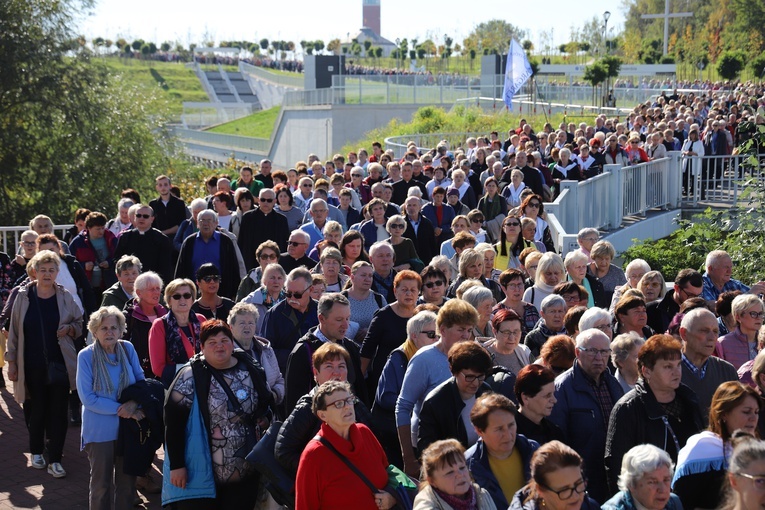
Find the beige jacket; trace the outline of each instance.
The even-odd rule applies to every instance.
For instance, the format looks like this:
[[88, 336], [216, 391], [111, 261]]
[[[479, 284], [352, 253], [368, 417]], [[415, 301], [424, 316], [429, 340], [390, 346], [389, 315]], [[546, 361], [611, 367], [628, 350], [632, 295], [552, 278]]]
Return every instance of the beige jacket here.
[[[29, 293], [37, 284], [33, 282], [20, 290], [12, 308], [7, 344], [6, 361], [15, 361], [18, 369], [18, 379], [14, 384], [14, 399], [21, 404], [25, 401], [27, 392], [24, 365], [24, 319], [29, 307]], [[78, 307], [69, 292], [57, 284], [56, 289], [57, 301], [60, 319], [58, 328], [66, 326], [73, 326], [75, 331], [75, 337], [65, 336], [58, 338], [59, 346], [65, 361], [71, 388], [76, 388], [77, 352], [74, 343], [74, 339], [82, 334], [83, 328], [83, 317]]]
[[[445, 502], [442, 498], [438, 496], [432, 488], [428, 485], [421, 490], [417, 495], [414, 501], [413, 510], [453, 510], [453, 508]], [[473, 482], [473, 486], [478, 494], [478, 510], [497, 510], [496, 505], [488, 492]]]

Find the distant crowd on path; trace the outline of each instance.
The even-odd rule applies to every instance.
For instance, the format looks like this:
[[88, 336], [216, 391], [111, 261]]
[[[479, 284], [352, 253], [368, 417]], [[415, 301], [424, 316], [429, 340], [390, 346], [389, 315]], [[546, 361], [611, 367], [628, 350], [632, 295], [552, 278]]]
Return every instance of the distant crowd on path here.
[[[592, 227], [578, 232], [579, 249], [560, 257], [553, 242], [543, 206], [557, 195], [561, 180], [584, 180], [600, 173], [604, 164], [631, 165], [681, 149], [686, 157], [731, 154], [748, 121], [760, 123], [765, 110], [761, 89], [743, 88], [732, 93], [669, 96], [638, 107], [624, 120], [598, 116], [592, 124], [533, 127], [523, 121], [502, 139], [496, 131], [452, 147], [444, 142], [429, 150], [410, 144], [403, 159], [383, 150], [380, 143], [323, 162], [313, 154], [289, 169], [275, 169], [268, 159], [233, 176], [214, 175], [205, 181], [206, 193], [185, 202], [167, 175], [155, 178], [156, 197], [146, 203], [133, 188], [120, 193], [115, 217], [79, 208], [72, 229], [59, 240], [47, 215], [33, 217], [14, 254], [0, 254], [0, 327], [7, 338], [4, 358], [29, 430], [30, 466], [65, 478], [63, 447], [69, 424], [77, 424], [91, 466], [90, 508], [132, 508], [137, 492], [162, 492], [163, 504], [178, 508], [490, 508], [727, 508], [746, 509], [762, 485], [765, 462], [761, 397], [765, 384], [764, 282], [738, 282], [730, 255], [718, 249], [708, 253], [703, 273], [692, 267], [668, 276], [638, 259], [623, 268], [614, 264], [615, 248]], [[156, 450], [164, 444], [165, 460], [161, 482], [151, 468]]]

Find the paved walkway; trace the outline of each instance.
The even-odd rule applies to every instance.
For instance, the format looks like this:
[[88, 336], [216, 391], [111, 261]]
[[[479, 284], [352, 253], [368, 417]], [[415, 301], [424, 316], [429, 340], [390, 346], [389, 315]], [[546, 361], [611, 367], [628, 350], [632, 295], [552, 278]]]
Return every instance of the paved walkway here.
[[[12, 384], [7, 379], [7, 368], [3, 368], [3, 373], [8, 387], [0, 390], [0, 510], [17, 509], [88, 509], [89, 462], [85, 453], [80, 451], [80, 427], [70, 426], [67, 435], [62, 463], [67, 472], [67, 477], [60, 479], [55, 479], [44, 470], [33, 469], [30, 463], [29, 440], [21, 406], [14, 401]], [[143, 496], [144, 509], [161, 509], [159, 494], [148, 497]], [[160, 480], [161, 458], [155, 462], [155, 479]]]

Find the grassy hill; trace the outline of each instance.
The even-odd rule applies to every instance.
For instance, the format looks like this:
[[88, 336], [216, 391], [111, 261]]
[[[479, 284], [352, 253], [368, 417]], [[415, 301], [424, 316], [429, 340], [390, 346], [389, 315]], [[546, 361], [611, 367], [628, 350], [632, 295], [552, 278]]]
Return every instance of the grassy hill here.
[[270, 138], [281, 108], [277, 106], [270, 109], [257, 112], [245, 117], [213, 127], [208, 130], [212, 132], [259, 138]]

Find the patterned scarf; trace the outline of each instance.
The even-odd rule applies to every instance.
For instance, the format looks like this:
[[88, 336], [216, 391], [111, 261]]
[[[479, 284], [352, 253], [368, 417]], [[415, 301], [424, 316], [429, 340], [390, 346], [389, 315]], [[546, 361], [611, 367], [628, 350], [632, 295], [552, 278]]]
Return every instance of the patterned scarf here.
[[455, 510], [478, 510], [478, 504], [476, 491], [474, 486], [471, 484], [467, 493], [459, 496], [447, 494], [433, 487], [434, 492], [450, 506]]
[[113, 362], [101, 345], [97, 339], [93, 344], [92, 366], [93, 376], [93, 392], [109, 395], [113, 393], [114, 389], [112, 380], [108, 372], [107, 365], [115, 366], [119, 365], [120, 369], [119, 383], [117, 389], [117, 399], [119, 399], [123, 390], [129, 386], [129, 364], [128, 357], [122, 344], [122, 341], [118, 341], [115, 348], [116, 359]]
[[[169, 311], [162, 319], [165, 325], [166, 347], [169, 358], [173, 363], [180, 364], [184, 363], [188, 361], [188, 357], [185, 350], [181, 336], [181, 329], [173, 312]], [[201, 325], [195, 313], [189, 312], [189, 324], [192, 334], [189, 340], [192, 343], [195, 353], [201, 352], [201, 345], [199, 341]]]

